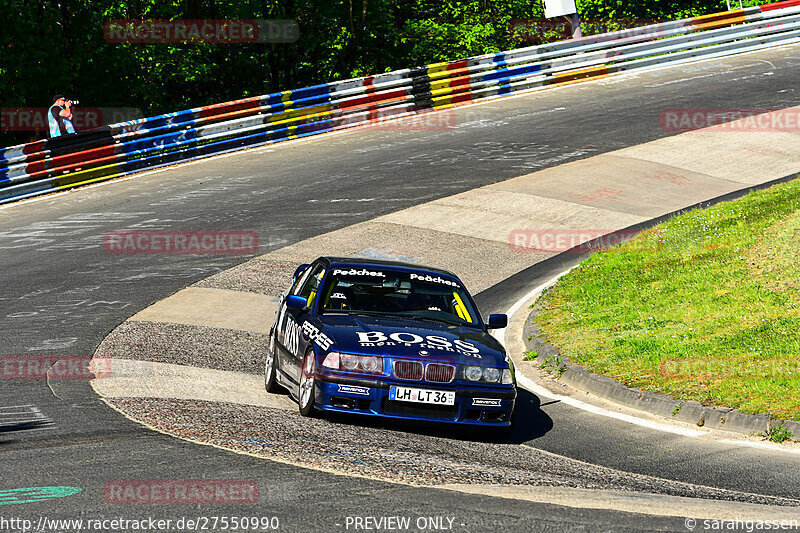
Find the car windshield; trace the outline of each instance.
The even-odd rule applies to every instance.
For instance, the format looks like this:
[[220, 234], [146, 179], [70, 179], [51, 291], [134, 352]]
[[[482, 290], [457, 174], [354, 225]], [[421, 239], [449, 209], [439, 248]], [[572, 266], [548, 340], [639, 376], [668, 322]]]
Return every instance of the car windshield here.
[[360, 268], [333, 269], [322, 292], [322, 313], [369, 314], [406, 317], [419, 320], [430, 320], [459, 325], [479, 326], [479, 316], [465, 290], [458, 281], [435, 273], [427, 272], [402, 272], [358, 267]]

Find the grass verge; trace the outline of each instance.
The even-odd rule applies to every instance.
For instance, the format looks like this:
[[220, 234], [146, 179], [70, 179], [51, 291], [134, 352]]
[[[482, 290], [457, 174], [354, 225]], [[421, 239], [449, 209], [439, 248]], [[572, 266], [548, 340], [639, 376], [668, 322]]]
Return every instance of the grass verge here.
[[547, 291], [539, 301], [538, 327], [564, 355], [591, 371], [649, 391], [661, 392], [686, 400], [731, 407], [750, 413], [769, 413], [778, 418], [800, 420], [800, 179], [701, 210], [690, 211], [644, 232], [628, 243], [594, 254]]

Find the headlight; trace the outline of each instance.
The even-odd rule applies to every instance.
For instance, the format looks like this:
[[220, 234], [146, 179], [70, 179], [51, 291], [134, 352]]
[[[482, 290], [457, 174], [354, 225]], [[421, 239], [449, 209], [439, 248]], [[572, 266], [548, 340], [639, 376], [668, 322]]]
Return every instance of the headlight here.
[[463, 366], [463, 379], [473, 382], [496, 383], [511, 384], [513, 379], [513, 373], [508, 369], [504, 369], [492, 367]]
[[365, 372], [376, 373], [382, 371], [382, 359], [379, 357], [370, 356], [368, 357], [362, 357], [362, 361], [361, 364], [362, 368]]
[[383, 373], [383, 358], [375, 356], [370, 356], [350, 354], [346, 354], [335, 352], [328, 352], [321, 366], [337, 370], [356, 371], [371, 373]]
[[488, 367], [483, 370], [483, 375], [484, 381], [495, 383], [499, 381], [501, 374], [501, 369]]
[[337, 352], [329, 352], [326, 356], [322, 363], [322, 366], [327, 368], [338, 369], [340, 368], [340, 354]]
[[469, 366], [465, 368], [465, 377], [470, 381], [479, 381], [483, 375], [483, 371], [481, 367]]
[[508, 369], [504, 369], [502, 373], [502, 384], [513, 384], [514, 382], [513, 374], [511, 369], [510, 368]]
[[359, 362], [358, 357], [350, 354], [340, 354], [339, 360], [342, 369], [347, 370], [355, 370], [359, 367]]

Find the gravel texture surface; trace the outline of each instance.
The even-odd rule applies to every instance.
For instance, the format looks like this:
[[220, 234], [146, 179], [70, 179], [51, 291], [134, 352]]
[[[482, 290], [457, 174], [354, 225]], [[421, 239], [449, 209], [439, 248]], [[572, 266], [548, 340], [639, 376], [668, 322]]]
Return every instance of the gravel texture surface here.
[[202, 280], [192, 285], [195, 287], [224, 289], [262, 294], [278, 297], [290, 287], [293, 273], [301, 262], [276, 259], [273, 254], [266, 254]]
[[104, 339], [96, 351], [98, 355], [114, 358], [132, 359], [258, 374], [263, 372], [264, 351], [268, 343], [268, 336], [249, 332], [169, 323], [136, 321], [129, 321], [122, 324]]
[[394, 481], [424, 485], [451, 483], [483, 483], [558, 486], [640, 492], [765, 504], [800, 505], [800, 501], [749, 494], [699, 486], [628, 473], [591, 465], [538, 450], [517, 445], [469, 440], [475, 435], [454, 435], [436, 427], [388, 428], [384, 422], [353, 418], [302, 418], [296, 413], [273, 409], [233, 404], [163, 399], [117, 398], [112, 403], [135, 419], [167, 433], [269, 458], [275, 458], [306, 466]]
[[[488, 442], [479, 435], [463, 430], [452, 431], [432, 425], [408, 424], [354, 417], [330, 416], [309, 419], [300, 417], [296, 412], [237, 404], [169, 399], [116, 398], [109, 401], [134, 419], [172, 435], [306, 466], [394, 481], [425, 485], [456, 483], [479, 483], [541, 485], [628, 491], [767, 504], [800, 505], [800, 501], [755, 495], [660, 479], [588, 464], [515, 443]], [[261, 374], [267, 336], [231, 330], [165, 323], [133, 321], [123, 323], [106, 338], [96, 352], [104, 356], [151, 361]]]

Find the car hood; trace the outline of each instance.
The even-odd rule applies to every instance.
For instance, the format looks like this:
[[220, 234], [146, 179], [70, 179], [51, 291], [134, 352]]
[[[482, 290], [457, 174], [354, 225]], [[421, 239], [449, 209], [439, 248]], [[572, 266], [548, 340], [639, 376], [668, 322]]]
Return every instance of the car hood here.
[[496, 339], [484, 331], [480, 330], [430, 321], [421, 321], [402, 318], [340, 314], [331, 314], [318, 317], [324, 332], [334, 341], [331, 350], [360, 354], [372, 354], [391, 357], [421, 359], [433, 361], [481, 366], [506, 367], [504, 349]]

